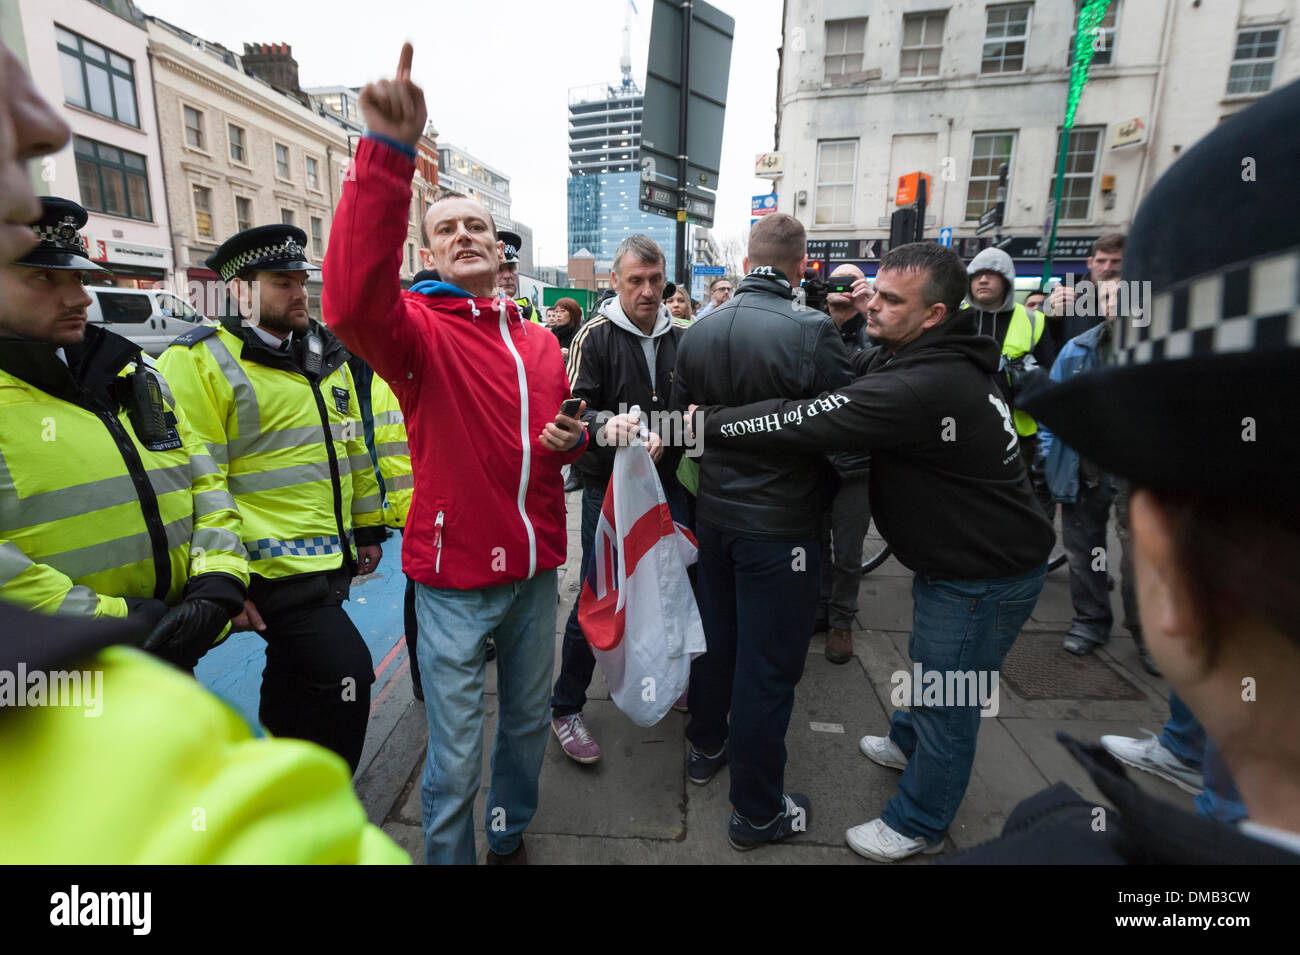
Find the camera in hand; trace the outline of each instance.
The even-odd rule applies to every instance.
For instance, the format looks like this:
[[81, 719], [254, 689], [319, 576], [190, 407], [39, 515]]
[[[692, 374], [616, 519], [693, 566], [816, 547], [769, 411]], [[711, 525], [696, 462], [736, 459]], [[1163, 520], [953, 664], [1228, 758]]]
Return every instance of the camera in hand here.
[[809, 307], [825, 313], [827, 309], [827, 295], [832, 294], [851, 294], [853, 283], [851, 278], [832, 278], [823, 280], [819, 271], [810, 269], [805, 272], [802, 288], [805, 292], [805, 302]]

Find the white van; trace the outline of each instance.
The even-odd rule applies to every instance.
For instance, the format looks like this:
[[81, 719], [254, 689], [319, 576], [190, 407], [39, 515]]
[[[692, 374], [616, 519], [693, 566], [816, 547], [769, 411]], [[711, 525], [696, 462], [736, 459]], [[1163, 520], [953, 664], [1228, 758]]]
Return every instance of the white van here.
[[177, 337], [205, 321], [205, 317], [173, 292], [163, 289], [124, 289], [102, 286], [86, 286], [93, 300], [88, 309], [88, 321], [129, 339], [139, 345], [146, 354], [156, 358]]

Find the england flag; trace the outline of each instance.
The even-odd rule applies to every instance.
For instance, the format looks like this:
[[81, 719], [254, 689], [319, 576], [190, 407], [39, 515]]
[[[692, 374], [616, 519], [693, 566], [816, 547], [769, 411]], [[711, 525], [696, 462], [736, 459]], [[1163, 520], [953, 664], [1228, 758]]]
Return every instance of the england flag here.
[[619, 448], [597, 526], [591, 560], [579, 602], [579, 623], [605, 676], [613, 702], [637, 725], [648, 727], [659, 722], [687, 687], [691, 660], [706, 650], [704, 631], [686, 570], [696, 559], [697, 549], [693, 535], [673, 521], [652, 460], [642, 444]]

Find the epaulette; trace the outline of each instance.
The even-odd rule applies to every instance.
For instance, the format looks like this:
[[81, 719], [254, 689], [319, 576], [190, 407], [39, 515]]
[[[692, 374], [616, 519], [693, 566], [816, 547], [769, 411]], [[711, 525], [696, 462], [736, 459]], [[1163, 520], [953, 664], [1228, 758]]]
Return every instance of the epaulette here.
[[169, 346], [178, 346], [191, 347], [206, 338], [216, 333], [220, 326], [216, 324], [201, 324], [179, 336], [171, 342]]

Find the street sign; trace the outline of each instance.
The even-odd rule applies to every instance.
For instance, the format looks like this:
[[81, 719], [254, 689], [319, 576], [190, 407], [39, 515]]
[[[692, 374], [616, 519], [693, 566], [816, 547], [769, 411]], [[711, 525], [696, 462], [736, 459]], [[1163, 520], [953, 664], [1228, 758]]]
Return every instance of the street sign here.
[[953, 230], [950, 227], [946, 227], [940, 230], [939, 239], [939, 244], [946, 247], [951, 247]]
[[921, 180], [925, 180], [927, 197], [932, 197], [932, 179], [930, 175], [918, 171], [908, 174], [899, 177], [898, 186], [895, 198], [895, 206], [902, 206], [915, 202], [918, 194], [918, 185]]
[[751, 215], [757, 217], [769, 214], [777, 211], [777, 195], [773, 193], [753, 197], [751, 207]]
[[724, 275], [726, 270], [724, 266], [713, 266], [700, 263], [695, 263], [692, 268], [694, 274], [715, 276]]
[[652, 158], [658, 171], [676, 174], [679, 154], [687, 153], [687, 181], [693, 185], [717, 189], [732, 43], [736, 21], [702, 0], [693, 1], [689, 51], [687, 127], [685, 150], [679, 140], [683, 16], [681, 3], [670, 0], [656, 0], [653, 10], [641, 128], [640, 156]]
[[755, 162], [755, 177], [762, 178], [780, 179], [783, 174], [783, 154], [779, 152], [757, 154]]
[[1000, 224], [999, 210], [995, 205], [980, 216], [976, 232], [977, 235], [990, 231], [998, 227]]

